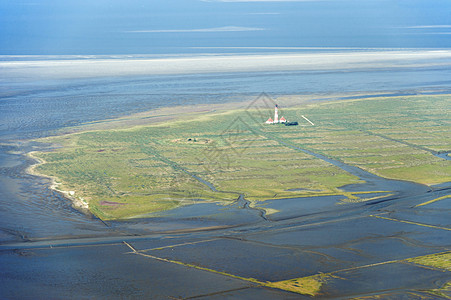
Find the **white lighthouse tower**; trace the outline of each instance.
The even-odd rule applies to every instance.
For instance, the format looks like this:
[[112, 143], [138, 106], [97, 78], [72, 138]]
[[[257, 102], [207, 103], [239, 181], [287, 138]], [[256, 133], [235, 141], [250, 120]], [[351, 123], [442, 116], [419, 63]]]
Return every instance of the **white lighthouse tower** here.
[[276, 103], [275, 107], [274, 116], [274, 121], [270, 116], [268, 119], [265, 123], [266, 124], [274, 124], [283, 123], [287, 123], [287, 120], [282, 116], [279, 120], [278, 111], [278, 106]]

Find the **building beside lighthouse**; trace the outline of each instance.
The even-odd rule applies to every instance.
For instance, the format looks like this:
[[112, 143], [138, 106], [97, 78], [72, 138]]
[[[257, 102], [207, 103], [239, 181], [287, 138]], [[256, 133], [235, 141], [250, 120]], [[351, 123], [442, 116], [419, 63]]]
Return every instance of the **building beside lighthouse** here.
[[267, 124], [274, 124], [281, 123], [285, 123], [288, 121], [282, 116], [279, 120], [278, 110], [278, 106], [276, 103], [275, 108], [274, 115], [274, 119], [271, 118], [271, 117], [264, 123]]
[[270, 118], [264, 123], [269, 124], [274, 124], [274, 120], [271, 118]]

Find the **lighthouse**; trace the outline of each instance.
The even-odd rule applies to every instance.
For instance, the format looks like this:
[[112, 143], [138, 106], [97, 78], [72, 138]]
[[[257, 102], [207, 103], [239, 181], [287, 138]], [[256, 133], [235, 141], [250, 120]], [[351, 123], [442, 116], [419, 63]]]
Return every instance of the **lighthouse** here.
[[278, 111], [278, 106], [276, 103], [274, 113], [274, 119], [270, 118], [264, 123], [268, 124], [272, 124], [285, 123], [288, 121], [282, 116], [279, 120]]

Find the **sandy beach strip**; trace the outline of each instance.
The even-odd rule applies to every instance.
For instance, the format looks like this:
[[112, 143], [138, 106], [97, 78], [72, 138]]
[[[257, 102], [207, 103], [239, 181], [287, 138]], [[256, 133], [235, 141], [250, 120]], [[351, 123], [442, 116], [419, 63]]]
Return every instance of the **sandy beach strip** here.
[[82, 197], [77, 197], [75, 191], [66, 191], [59, 189], [60, 184], [58, 178], [53, 176], [50, 176], [37, 172], [36, 169], [39, 165], [46, 163], [45, 160], [34, 155], [35, 151], [31, 151], [26, 154], [26, 156], [38, 162], [31, 165], [24, 171], [27, 173], [34, 176], [46, 178], [51, 181], [49, 188], [61, 194], [66, 198], [71, 201], [73, 207], [78, 210], [85, 213], [89, 213], [89, 207], [88, 202], [84, 201]]
[[385, 50], [381, 51], [354, 51], [315, 53], [258, 54], [236, 55], [211, 55], [189, 56], [182, 55], [178, 57], [158, 58], [144, 58], [140, 57], [120, 58], [99, 58], [93, 57], [85, 59], [66, 59], [38, 60], [20, 60], [0, 61], [0, 72], [3, 77], [21, 77], [58, 78], [62, 79], [119, 76], [187, 74], [207, 73], [244, 72], [295, 71], [359, 70], [366, 69], [439, 67], [451, 66], [451, 50], [396, 50], [390, 51]]

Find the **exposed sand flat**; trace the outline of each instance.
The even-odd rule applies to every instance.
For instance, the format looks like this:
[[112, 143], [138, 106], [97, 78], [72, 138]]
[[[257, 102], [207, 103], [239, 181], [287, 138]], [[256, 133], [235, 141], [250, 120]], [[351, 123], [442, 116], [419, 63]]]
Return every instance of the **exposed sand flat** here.
[[34, 155], [34, 151], [27, 153], [27, 156], [37, 161], [37, 163], [30, 166], [26, 169], [26, 173], [30, 174], [35, 176], [48, 178], [51, 182], [50, 189], [54, 190], [62, 194], [72, 202], [72, 206], [82, 212], [90, 214], [89, 211], [89, 206], [87, 202], [82, 199], [84, 198], [79, 197], [75, 197], [75, 191], [68, 191], [62, 190], [57, 187], [61, 186], [57, 177], [45, 175], [40, 173], [36, 171], [36, 167], [46, 162], [44, 160]]
[[326, 53], [303, 53], [239, 55], [206, 55], [189, 57], [185, 56], [165, 58], [95, 58], [82, 59], [46, 60], [0, 61], [0, 74], [7, 78], [19, 77], [62, 78], [75, 78], [109, 76], [153, 75], [228, 72], [281, 71], [322, 71], [343, 69], [348, 70], [394, 68], [400, 68], [446, 66], [451, 65], [451, 50], [401, 50], [397, 51], [353, 51]]

